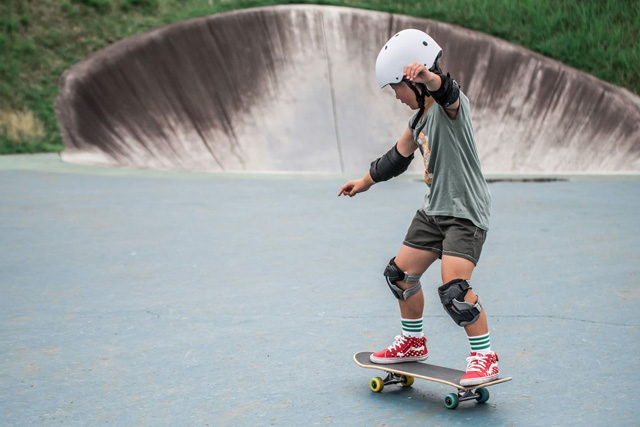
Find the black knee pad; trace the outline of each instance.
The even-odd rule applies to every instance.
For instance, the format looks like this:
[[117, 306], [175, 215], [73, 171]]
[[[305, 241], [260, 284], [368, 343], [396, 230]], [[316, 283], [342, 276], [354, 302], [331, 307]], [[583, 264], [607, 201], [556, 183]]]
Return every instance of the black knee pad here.
[[[385, 269], [384, 274], [388, 285], [395, 297], [400, 300], [405, 300], [416, 293], [421, 289], [420, 279], [421, 275], [410, 275], [400, 269], [395, 263], [395, 257], [393, 257]], [[402, 281], [408, 284], [415, 284], [410, 288], [404, 291], [394, 283]]]
[[459, 326], [465, 326], [474, 323], [479, 317], [482, 310], [482, 306], [479, 297], [474, 305], [463, 300], [466, 294], [472, 287], [469, 281], [462, 279], [455, 279], [439, 287], [438, 292], [444, 309]]

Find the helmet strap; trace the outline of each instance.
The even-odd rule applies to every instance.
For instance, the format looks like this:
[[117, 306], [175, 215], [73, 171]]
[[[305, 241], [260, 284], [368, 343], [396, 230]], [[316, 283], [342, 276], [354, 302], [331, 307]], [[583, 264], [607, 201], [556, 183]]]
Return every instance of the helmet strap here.
[[425, 110], [425, 97], [430, 96], [425, 85], [421, 83], [413, 84], [408, 80], [403, 78], [403, 82], [413, 91], [416, 97], [416, 100], [419, 106], [419, 111], [411, 126], [412, 129], [415, 129]]

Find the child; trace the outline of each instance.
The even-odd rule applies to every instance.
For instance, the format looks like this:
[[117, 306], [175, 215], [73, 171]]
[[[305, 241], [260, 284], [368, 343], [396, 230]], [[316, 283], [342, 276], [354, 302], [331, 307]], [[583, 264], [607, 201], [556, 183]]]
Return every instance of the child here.
[[381, 50], [376, 61], [376, 77], [381, 88], [390, 85], [395, 92], [396, 98], [417, 112], [409, 122], [409, 126], [395, 146], [387, 153], [372, 163], [369, 173], [364, 178], [344, 184], [338, 194], [352, 197], [367, 190], [377, 182], [385, 181], [406, 171], [416, 149], [420, 148], [426, 168], [424, 178], [429, 189], [421, 209], [416, 213], [397, 256], [391, 259], [384, 272], [387, 283], [400, 305], [402, 332], [391, 346], [370, 356], [373, 362], [383, 364], [427, 360], [428, 352], [422, 326], [424, 299], [419, 278], [436, 259], [441, 258], [442, 285], [438, 291], [443, 307], [456, 324], [465, 328], [471, 348], [461, 385], [468, 386], [488, 382], [498, 377], [498, 357], [491, 349], [486, 314], [469, 281], [479, 258], [489, 225], [490, 194], [479, 163], [471, 120], [469, 101], [449, 74], [443, 76], [438, 63], [443, 51], [430, 36], [420, 30], [403, 30], [392, 37]]

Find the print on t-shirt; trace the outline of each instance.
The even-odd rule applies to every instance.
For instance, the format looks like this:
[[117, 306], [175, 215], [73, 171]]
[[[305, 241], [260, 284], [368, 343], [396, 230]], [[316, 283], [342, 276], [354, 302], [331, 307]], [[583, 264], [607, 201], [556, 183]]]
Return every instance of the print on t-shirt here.
[[425, 167], [424, 180], [426, 184], [430, 187], [432, 183], [433, 178], [433, 174], [428, 170], [428, 166], [430, 158], [430, 154], [429, 145], [424, 132], [420, 132], [418, 138], [418, 142], [421, 146], [424, 160]]

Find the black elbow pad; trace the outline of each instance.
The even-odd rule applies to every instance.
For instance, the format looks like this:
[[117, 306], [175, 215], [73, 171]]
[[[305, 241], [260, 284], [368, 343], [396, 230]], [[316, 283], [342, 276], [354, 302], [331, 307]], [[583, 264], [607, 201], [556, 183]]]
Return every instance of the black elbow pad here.
[[448, 72], [446, 76], [442, 74], [438, 74], [441, 79], [441, 85], [438, 90], [433, 92], [429, 91], [429, 94], [433, 97], [436, 102], [444, 107], [448, 107], [453, 104], [459, 99], [459, 95], [460, 91], [459, 86], [455, 80], [451, 78], [450, 74]]
[[386, 181], [403, 173], [407, 170], [414, 157], [413, 153], [408, 157], [402, 156], [397, 149], [397, 144], [384, 155], [371, 163], [370, 172], [371, 178], [376, 182]]

